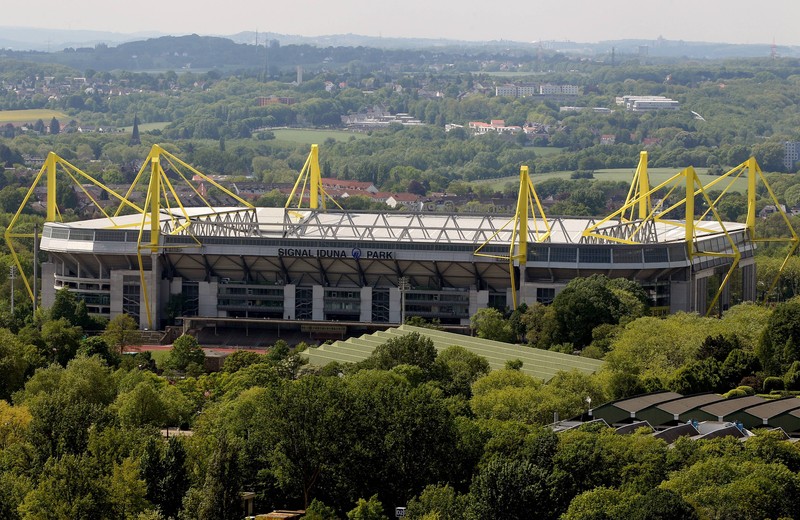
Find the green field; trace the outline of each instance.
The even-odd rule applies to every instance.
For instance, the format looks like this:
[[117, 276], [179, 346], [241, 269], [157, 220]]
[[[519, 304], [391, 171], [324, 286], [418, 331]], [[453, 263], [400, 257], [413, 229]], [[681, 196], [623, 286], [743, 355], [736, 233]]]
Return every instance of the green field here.
[[[621, 181], [628, 183], [632, 181], [636, 168], [624, 168], [622, 169], [602, 169], [594, 171], [594, 180]], [[673, 168], [647, 168], [651, 187], [655, 187], [681, 171], [681, 169]], [[561, 171], [559, 172], [535, 173], [531, 175], [531, 179], [535, 185], [543, 181], [554, 178], [569, 180], [573, 171]], [[508, 183], [519, 184], [519, 175], [494, 179], [477, 181], [477, 183], [490, 185], [494, 190], [502, 191]], [[732, 187], [727, 191], [743, 193], [747, 191], [747, 179], [743, 176], [734, 182]], [[697, 171], [700, 182], [706, 185], [719, 177], [702, 173], [705, 169]], [[722, 190], [727, 185], [730, 179], [723, 181], [712, 189]]]
[[[139, 128], [140, 132], [145, 132], [155, 130], [162, 130], [167, 127], [171, 123], [167, 122], [157, 122], [153, 123], [140, 123]], [[133, 132], [133, 125], [130, 126], [122, 127], [121, 130], [128, 132]]]
[[47, 123], [54, 117], [60, 120], [69, 118], [68, 115], [58, 111], [45, 109], [31, 109], [29, 110], [0, 110], [0, 124], [6, 124], [10, 123], [14, 124], [33, 123], [40, 119]]
[[358, 139], [368, 137], [364, 134], [357, 133], [341, 130], [326, 130], [304, 129], [290, 129], [278, 129], [272, 130], [277, 140], [297, 144], [322, 144], [326, 139], [331, 138], [340, 141], [346, 141], [354, 137]]
[[533, 150], [537, 157], [546, 157], [556, 155], [562, 152], [563, 148], [534, 146]]

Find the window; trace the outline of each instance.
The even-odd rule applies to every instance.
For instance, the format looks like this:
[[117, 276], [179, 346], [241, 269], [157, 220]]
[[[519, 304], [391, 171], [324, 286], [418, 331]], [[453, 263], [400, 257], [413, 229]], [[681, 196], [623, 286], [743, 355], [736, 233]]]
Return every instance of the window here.
[[550, 304], [553, 302], [555, 295], [555, 288], [550, 288], [538, 287], [536, 290], [536, 299], [537, 303], [546, 304]]
[[550, 262], [567, 263], [575, 263], [577, 259], [577, 248], [557, 247], [551, 247], [550, 252]]

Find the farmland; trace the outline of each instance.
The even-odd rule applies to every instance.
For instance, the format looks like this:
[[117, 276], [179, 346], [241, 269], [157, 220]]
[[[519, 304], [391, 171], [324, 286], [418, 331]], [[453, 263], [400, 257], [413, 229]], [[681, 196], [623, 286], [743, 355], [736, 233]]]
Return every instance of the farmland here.
[[50, 120], [54, 117], [59, 120], [65, 120], [70, 117], [66, 114], [60, 111], [45, 109], [28, 109], [26, 110], [0, 110], [0, 124], [10, 124], [18, 125], [26, 123], [33, 123], [40, 119], [46, 122]]

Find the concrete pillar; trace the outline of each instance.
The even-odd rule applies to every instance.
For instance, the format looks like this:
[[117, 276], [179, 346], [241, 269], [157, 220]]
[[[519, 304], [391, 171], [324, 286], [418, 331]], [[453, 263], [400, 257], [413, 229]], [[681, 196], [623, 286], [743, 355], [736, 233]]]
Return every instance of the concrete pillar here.
[[470, 292], [470, 300], [469, 312], [470, 316], [474, 315], [480, 309], [488, 307], [489, 299], [489, 291], [486, 290], [480, 291], [472, 289]]
[[755, 301], [758, 297], [757, 291], [756, 268], [755, 263], [751, 263], [751, 264], [743, 266], [740, 269], [742, 281], [742, 296], [744, 301]]
[[359, 321], [363, 323], [367, 323], [372, 321], [372, 287], [367, 286], [360, 289], [360, 316]]
[[[40, 294], [42, 307], [48, 309], [53, 306], [56, 292], [54, 279], [56, 270], [56, 265], [51, 262], [45, 262], [40, 264], [41, 280], [41, 289]], [[21, 283], [17, 283], [17, 287], [22, 287], [23, 291], [14, 291], [18, 294], [23, 294], [24, 288]]]
[[687, 281], [670, 281], [670, 314], [682, 311], [689, 312], [693, 311], [693, 299], [691, 295], [691, 283]]
[[312, 320], [325, 320], [324, 303], [324, 287], [319, 285], [314, 285], [312, 288]]
[[693, 310], [702, 315], [707, 311], [708, 302], [707, 299], [708, 281], [707, 277], [695, 278], [695, 292], [694, 290], [695, 304]]
[[397, 287], [391, 287], [389, 290], [389, 323], [401, 323], [401, 293]]
[[295, 319], [296, 303], [296, 285], [290, 284], [284, 286], [284, 303], [283, 305], [284, 309], [283, 314], [286, 319]]
[[506, 306], [510, 309], [513, 305], [514, 297], [513, 293], [513, 289], [509, 287], [509, 288], [506, 289]]
[[[730, 306], [730, 282], [723, 287], [723, 288], [721, 293], [717, 304], [718, 308], [721, 312], [725, 312]], [[716, 310], [713, 312], [717, 312]]]
[[[163, 309], [163, 303], [160, 296], [162, 294], [161, 287], [161, 266], [158, 253], [151, 253], [151, 268], [150, 272], [146, 274], [148, 286], [147, 289], [151, 316], [151, 320], [148, 324], [146, 311], [139, 314], [144, 315], [145, 327], [151, 328], [151, 330], [160, 330], [161, 316]], [[144, 293], [141, 298], [144, 299]]]
[[183, 290], [183, 282], [182, 277], [174, 277], [169, 283], [169, 295], [178, 295], [182, 294]]
[[112, 270], [110, 274], [110, 317], [111, 319], [123, 313], [123, 294], [124, 276], [126, 272], [130, 272], [132, 271], [120, 270]]
[[218, 313], [217, 309], [218, 303], [218, 282], [214, 281], [215, 282], [198, 282], [198, 315], [208, 317], [218, 317]]

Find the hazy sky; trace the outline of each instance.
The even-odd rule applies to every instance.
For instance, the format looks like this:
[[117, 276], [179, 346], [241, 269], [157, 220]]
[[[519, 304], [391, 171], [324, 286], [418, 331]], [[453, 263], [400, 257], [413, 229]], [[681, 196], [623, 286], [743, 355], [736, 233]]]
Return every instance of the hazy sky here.
[[780, 45], [800, 45], [800, 0], [688, 0], [652, 1], [593, 0], [503, 1], [481, 0], [340, 0], [333, 1], [277, 0], [36, 0], [32, 2], [7, 1], [0, 11], [0, 26], [104, 30], [125, 33], [152, 31], [174, 34], [228, 35], [243, 31], [270, 32], [311, 36], [350, 33], [370, 36], [447, 38], [480, 41], [505, 39], [518, 41], [567, 40], [587, 42], [627, 38], [657, 39], [743, 43], [776, 43]]

